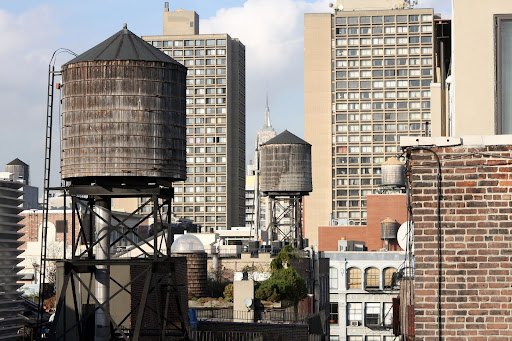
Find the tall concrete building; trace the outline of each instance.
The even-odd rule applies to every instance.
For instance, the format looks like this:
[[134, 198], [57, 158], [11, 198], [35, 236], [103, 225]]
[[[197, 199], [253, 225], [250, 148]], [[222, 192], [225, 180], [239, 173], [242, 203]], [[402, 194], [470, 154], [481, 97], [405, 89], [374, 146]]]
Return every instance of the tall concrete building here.
[[408, 3], [384, 0], [371, 0], [365, 1], [347, 0], [335, 6], [335, 13], [305, 14], [305, 51], [305, 139], [312, 144], [312, 170], [314, 191], [305, 200], [305, 234], [313, 245], [317, 242], [317, 227], [329, 225], [331, 219], [343, 219], [349, 224], [367, 224], [366, 196], [374, 191], [380, 183], [381, 164], [397, 153], [400, 136], [408, 135], [426, 135], [430, 129], [430, 85], [433, 79], [433, 38], [434, 16], [433, 9], [419, 9], [409, 8]]
[[245, 47], [238, 39], [232, 38], [227, 34], [199, 34], [199, 18], [196, 12], [180, 10], [172, 11], [166, 6], [163, 15], [163, 35], [153, 36], [142, 36], [144, 40], [163, 51], [188, 68], [187, 81], [187, 180], [174, 186], [175, 193], [173, 207], [174, 213], [178, 216], [191, 219], [201, 226], [203, 231], [209, 232], [220, 229], [228, 229], [232, 226], [240, 226], [244, 224], [245, 179]]

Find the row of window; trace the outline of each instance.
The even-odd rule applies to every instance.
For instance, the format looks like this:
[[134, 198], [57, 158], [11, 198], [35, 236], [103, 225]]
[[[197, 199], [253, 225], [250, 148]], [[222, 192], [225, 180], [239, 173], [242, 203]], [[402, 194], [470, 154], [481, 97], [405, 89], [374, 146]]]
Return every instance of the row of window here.
[[[377, 102], [369, 103], [371, 102], [361, 103], [341, 103], [333, 104], [333, 110], [358, 110], [385, 109], [409, 109], [430, 108], [430, 101], [426, 101], [418, 102], [417, 101], [411, 102], [396, 102]], [[358, 115], [357, 113], [352, 115]]]
[[207, 197], [201, 196], [187, 196], [183, 197], [179, 196], [175, 196], [173, 200], [177, 203], [182, 202], [197, 202], [195, 203], [204, 202], [225, 202], [227, 197], [223, 196], [205, 196]]
[[196, 167], [186, 167], [187, 173], [213, 173], [220, 172], [218, 173], [226, 172], [226, 166], [213, 166], [203, 167], [200, 166]]
[[372, 99], [393, 98], [417, 98], [421, 97], [430, 98], [431, 94], [431, 90], [424, 90], [422, 91], [389, 91], [357, 92], [337, 92], [335, 96], [336, 96], [336, 100], [351, 99], [367, 99], [374, 98]]
[[222, 133], [226, 133], [226, 127], [197, 127], [195, 128], [186, 128], [186, 134], [201, 134], [205, 133], [207, 134]]
[[382, 81], [383, 80], [375, 81], [335, 81], [336, 89], [343, 89], [350, 88], [348, 89], [363, 88], [380, 88], [389, 87], [393, 88], [397, 87], [401, 88], [416, 87], [429, 87], [432, 81], [431, 79], [427, 79], [423, 80], [414, 80]]
[[[398, 119], [400, 121], [409, 119], [413, 120], [426, 119], [430, 119], [431, 115], [430, 112], [418, 113], [420, 112], [400, 112], [396, 113], [392, 112], [391, 113], [387, 112], [387, 113], [361, 114], [346, 114], [336, 113], [333, 119], [337, 122], [350, 120], [359, 121], [371, 121], [373, 116], [374, 121], [382, 120], [386, 119], [386, 121]], [[369, 137], [367, 141], [372, 141]]]
[[[371, 153], [371, 152], [373, 148], [373, 153], [394, 153], [398, 151], [398, 147], [396, 146], [385, 146], [379, 145], [377, 146], [361, 146], [361, 152], [359, 153]], [[348, 151], [348, 147], [343, 147], [341, 146], [336, 149], [337, 154], [342, 153], [347, 153]], [[346, 142], [347, 141], [346, 137], [348, 137], [345, 135], [338, 135], [336, 138], [337, 142]], [[378, 159], [374, 158], [373, 160], [375, 161], [379, 160], [379, 163], [382, 159], [380, 156]], [[366, 161], [368, 160], [361, 157], [361, 162]], [[352, 135], [358, 139], [359, 139], [359, 135]], [[338, 140], [338, 136], [346, 138]]]
[[187, 144], [192, 144], [197, 143], [195, 144], [212, 143], [225, 143], [227, 142], [227, 138], [225, 137], [195, 137], [188, 137], [187, 140]]
[[226, 212], [226, 206], [207, 206], [201, 205], [199, 206], [177, 206], [173, 208], [174, 211], [179, 212], [184, 212], [188, 213], [197, 212]]
[[345, 59], [340, 59], [335, 61], [336, 68], [355, 67], [361, 68], [368, 67], [378, 67], [385, 66], [389, 67], [394, 66], [420, 65], [420, 58], [388, 58], [384, 59], [380, 58], [375, 58], [373, 59], [360, 59], [362, 60], [354, 59], [349, 60]]
[[226, 39], [198, 39], [196, 40], [177, 40], [171, 41], [173, 40], [155, 41], [147, 41], [155, 47], [170, 47], [172, 46], [177, 47], [188, 46], [186, 47], [199, 46], [209, 46], [222, 45], [226, 45]]
[[[397, 272], [396, 268], [389, 267], [384, 269], [382, 273], [379, 269], [372, 267], [366, 269], [364, 275], [364, 283], [362, 280], [362, 270], [358, 268], [353, 267], [346, 270], [346, 285], [347, 289], [387, 289], [391, 289], [393, 284], [393, 275]], [[330, 289], [339, 289], [338, 276], [338, 270], [332, 266], [330, 269]], [[383, 287], [381, 288], [380, 277], [383, 276]]]
[[391, 69], [387, 69], [385, 70], [379, 69], [371, 71], [372, 70], [352, 71], [336, 71], [334, 76], [338, 79], [343, 78], [360, 78], [366, 78], [397, 77], [405, 77], [409, 76], [413, 77], [424, 76], [432, 76], [432, 68], [424, 68], [422, 69], [409, 69], [411, 70], [403, 69], [397, 69], [399, 70]]
[[425, 33], [429, 33], [433, 31], [432, 25], [413, 25], [407, 26], [390, 26], [356, 27], [337, 27], [335, 30], [336, 35], [356, 35], [385, 34], [397, 34], [418, 33], [420, 32]]
[[343, 178], [339, 178], [335, 179], [335, 183], [338, 185], [350, 185], [355, 186], [362, 185], [360, 186], [371, 185], [380, 185], [381, 183], [381, 178], [380, 177], [373, 179], [355, 178], [349, 179]]
[[365, 196], [369, 195], [373, 193], [373, 190], [369, 189], [365, 189], [359, 190], [360, 189], [343, 190], [337, 189], [339, 190], [333, 191], [333, 196], [348, 196], [346, 195], [355, 196]]
[[206, 69], [201, 68], [197, 68], [193, 69], [189, 68], [187, 71], [187, 76], [196, 75], [196, 76], [201, 75], [225, 75], [227, 71], [226, 72], [226, 68], [204, 68]]
[[337, 132], [352, 131], [403, 131], [423, 129], [421, 123], [400, 123], [396, 124], [392, 123], [393, 124], [348, 124], [350, 125], [342, 124], [337, 124], [335, 127]]
[[227, 82], [226, 78], [195, 78], [187, 77], [186, 80], [186, 84], [187, 86], [196, 85], [213, 85], [218, 84], [225, 85]]
[[[226, 50], [224, 49], [188, 49], [184, 50], [163, 50], [164, 53], [170, 56], [179, 57], [186, 56], [184, 57], [193, 56], [225, 56], [226, 54]], [[188, 65], [194, 65], [193, 61], [192, 63]]]
[[[228, 110], [224, 107], [206, 108], [190, 108], [190, 107], [186, 109], [186, 114], [189, 115], [198, 114], [196, 115], [211, 114], [226, 114]], [[191, 118], [190, 117], [186, 119], [188, 120], [190, 119], [195, 120], [202, 119], [205, 121], [199, 121], [193, 122], [197, 124], [208, 123], [224, 123], [226, 122], [226, 118]]]
[[358, 16], [350, 17], [335, 17], [335, 25], [342, 25], [349, 24], [349, 25], [361, 23], [364, 24], [369, 23], [378, 24], [383, 23], [404, 22], [419, 22], [420, 20], [423, 22], [431, 22], [434, 17], [430, 14], [425, 14], [421, 15], [401, 15], [371, 16], [373, 17], [367, 16], [356, 17]]
[[184, 184], [191, 183], [222, 183], [226, 182], [227, 177], [223, 176], [188, 176], [184, 183], [178, 183], [178, 185], [173, 187], [182, 186], [184, 186]]
[[[378, 134], [375, 134], [371, 135], [365, 135], [360, 137], [365, 139], [361, 141], [363, 142], [382, 142], [386, 141], [390, 142], [399, 141], [402, 136], [408, 136], [406, 135], [388, 135]], [[345, 146], [339, 146], [335, 149], [337, 153], [347, 153], [347, 147]], [[426, 125], [427, 124], [423, 124], [424, 129], [425, 131]], [[336, 143], [341, 142], [336, 139]]]
[[[347, 219], [345, 218], [354, 219], [358, 219], [362, 218], [363, 219], [367, 218], [367, 212], [365, 211], [355, 211], [351, 210], [350, 212], [344, 211], [336, 211], [335, 213], [337, 218], [338, 218]], [[360, 221], [360, 224], [358, 221], [358, 225], [366, 225], [366, 221]], [[335, 208], [333, 205], [333, 210], [335, 210]]]
[[[352, 156], [348, 157], [339, 157], [333, 158], [333, 163], [338, 164], [348, 164], [346, 163], [353, 164], [372, 163], [373, 160], [373, 162], [382, 160], [382, 157], [367, 157]], [[368, 151], [366, 150], [371, 150], [372, 146], [364, 146], [360, 148]], [[380, 174], [379, 170], [376, 171]], [[354, 147], [348, 147], [349, 149]], [[364, 151], [361, 152], [364, 153]]]
[[389, 37], [381, 38], [383, 37], [367, 38], [341, 38], [335, 40], [335, 46], [356, 45], [387, 45], [416, 44], [420, 43], [420, 42], [424, 44], [428, 43], [432, 43], [432, 36], [431, 35], [427, 36], [421, 36], [399, 37]]
[[[416, 47], [412, 48], [397, 48], [399, 49], [391, 48], [386, 48], [348, 49], [336, 49], [336, 57], [345, 56], [380, 56], [384, 55], [389, 56], [397, 55], [418, 54], [431, 54], [433, 49], [429, 48], [423, 48]], [[432, 64], [432, 59], [424, 59], [422, 62], [423, 65], [427, 65]], [[409, 60], [409, 65], [419, 65], [419, 62]]]
[[[393, 321], [393, 310], [391, 302], [365, 302], [363, 311], [363, 303], [347, 303], [346, 319], [347, 326], [363, 326], [372, 327], [381, 326], [391, 328]], [[331, 324], [339, 324], [339, 309], [338, 302], [330, 302], [330, 317], [329, 319]]]
[[175, 188], [175, 193], [183, 193], [183, 192], [187, 193], [191, 193], [216, 192], [226, 192], [226, 186], [187, 186], [183, 187]]
[[226, 88], [224, 87], [225, 88], [219, 87], [221, 88], [187, 88], [186, 91], [186, 95], [202, 95], [206, 94], [210, 95], [215, 94], [225, 94], [226, 92]]
[[187, 147], [186, 150], [187, 154], [194, 153], [202, 153], [200, 154], [207, 153], [219, 153], [221, 154], [226, 152], [226, 147]]

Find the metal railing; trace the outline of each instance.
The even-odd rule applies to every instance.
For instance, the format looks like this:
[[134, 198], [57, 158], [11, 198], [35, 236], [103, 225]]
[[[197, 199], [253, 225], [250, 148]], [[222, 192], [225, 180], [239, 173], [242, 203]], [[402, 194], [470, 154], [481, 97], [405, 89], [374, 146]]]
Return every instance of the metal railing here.
[[273, 310], [239, 311], [235, 311], [231, 309], [200, 309], [196, 311], [198, 320], [234, 320], [248, 322], [254, 322], [256, 321], [261, 322], [284, 323], [296, 323], [305, 324], [312, 314], [306, 313], [301, 313], [289, 312], [282, 310]]
[[191, 331], [191, 337], [193, 341], [263, 341], [262, 333], [252, 332], [242, 332], [212, 331]]

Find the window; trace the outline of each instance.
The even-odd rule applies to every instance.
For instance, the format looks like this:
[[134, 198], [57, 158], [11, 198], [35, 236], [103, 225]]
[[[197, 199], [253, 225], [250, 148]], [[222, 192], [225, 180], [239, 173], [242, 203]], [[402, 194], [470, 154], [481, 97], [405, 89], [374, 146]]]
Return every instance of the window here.
[[365, 319], [365, 325], [368, 326], [378, 326], [380, 323], [380, 318], [381, 314], [380, 309], [380, 303], [376, 303], [370, 302], [372, 303], [366, 303], [365, 310], [366, 314]]
[[496, 64], [497, 94], [498, 134], [512, 134], [512, 99], [509, 94], [512, 90], [512, 66], [510, 62], [512, 54], [512, 15], [495, 15], [496, 27], [495, 37], [496, 51]]
[[381, 341], [380, 336], [373, 335], [370, 335], [366, 336], [366, 337], [365, 341], [380, 341], [380, 339]]
[[355, 324], [360, 325], [362, 322], [362, 303], [347, 303], [347, 321], [349, 326], [351, 326]]
[[387, 289], [391, 289], [392, 287], [393, 276], [396, 272], [396, 269], [394, 268], [386, 268], [384, 271], [384, 288]]
[[369, 289], [378, 289], [379, 287], [380, 274], [378, 269], [376, 268], [368, 268], [366, 271], [366, 288]]
[[336, 302], [331, 302], [330, 305], [330, 309], [329, 322], [332, 324], [338, 324], [339, 320], [338, 319], [338, 303]]
[[338, 271], [336, 268], [332, 267], [331, 266], [329, 275], [330, 277], [330, 289], [338, 289]]
[[388, 302], [383, 304], [384, 308], [383, 309], [384, 322], [384, 326], [388, 327], [392, 327], [393, 323], [393, 306], [391, 302]]
[[356, 268], [351, 268], [347, 270], [347, 285], [348, 289], [361, 289], [361, 270]]

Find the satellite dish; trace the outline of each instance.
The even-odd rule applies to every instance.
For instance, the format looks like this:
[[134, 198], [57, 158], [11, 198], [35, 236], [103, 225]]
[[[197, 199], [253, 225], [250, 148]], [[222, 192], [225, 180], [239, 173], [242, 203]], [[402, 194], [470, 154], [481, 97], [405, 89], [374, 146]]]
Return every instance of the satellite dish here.
[[250, 308], [252, 306], [253, 300], [253, 299], [248, 297], [246, 298], [245, 298], [243, 302], [244, 302], [244, 305], [248, 308]]
[[[407, 250], [407, 246], [409, 234], [409, 223], [410, 225], [410, 231], [412, 235], [411, 235], [413, 240], [414, 236], [414, 223], [411, 221], [405, 221], [399, 228], [397, 232], [397, 241], [399, 245], [404, 251]], [[414, 253], [414, 242], [412, 245], [412, 250]]]
[[334, 4], [333, 6], [333, 3], [329, 3], [329, 7], [332, 8], [333, 8]]

